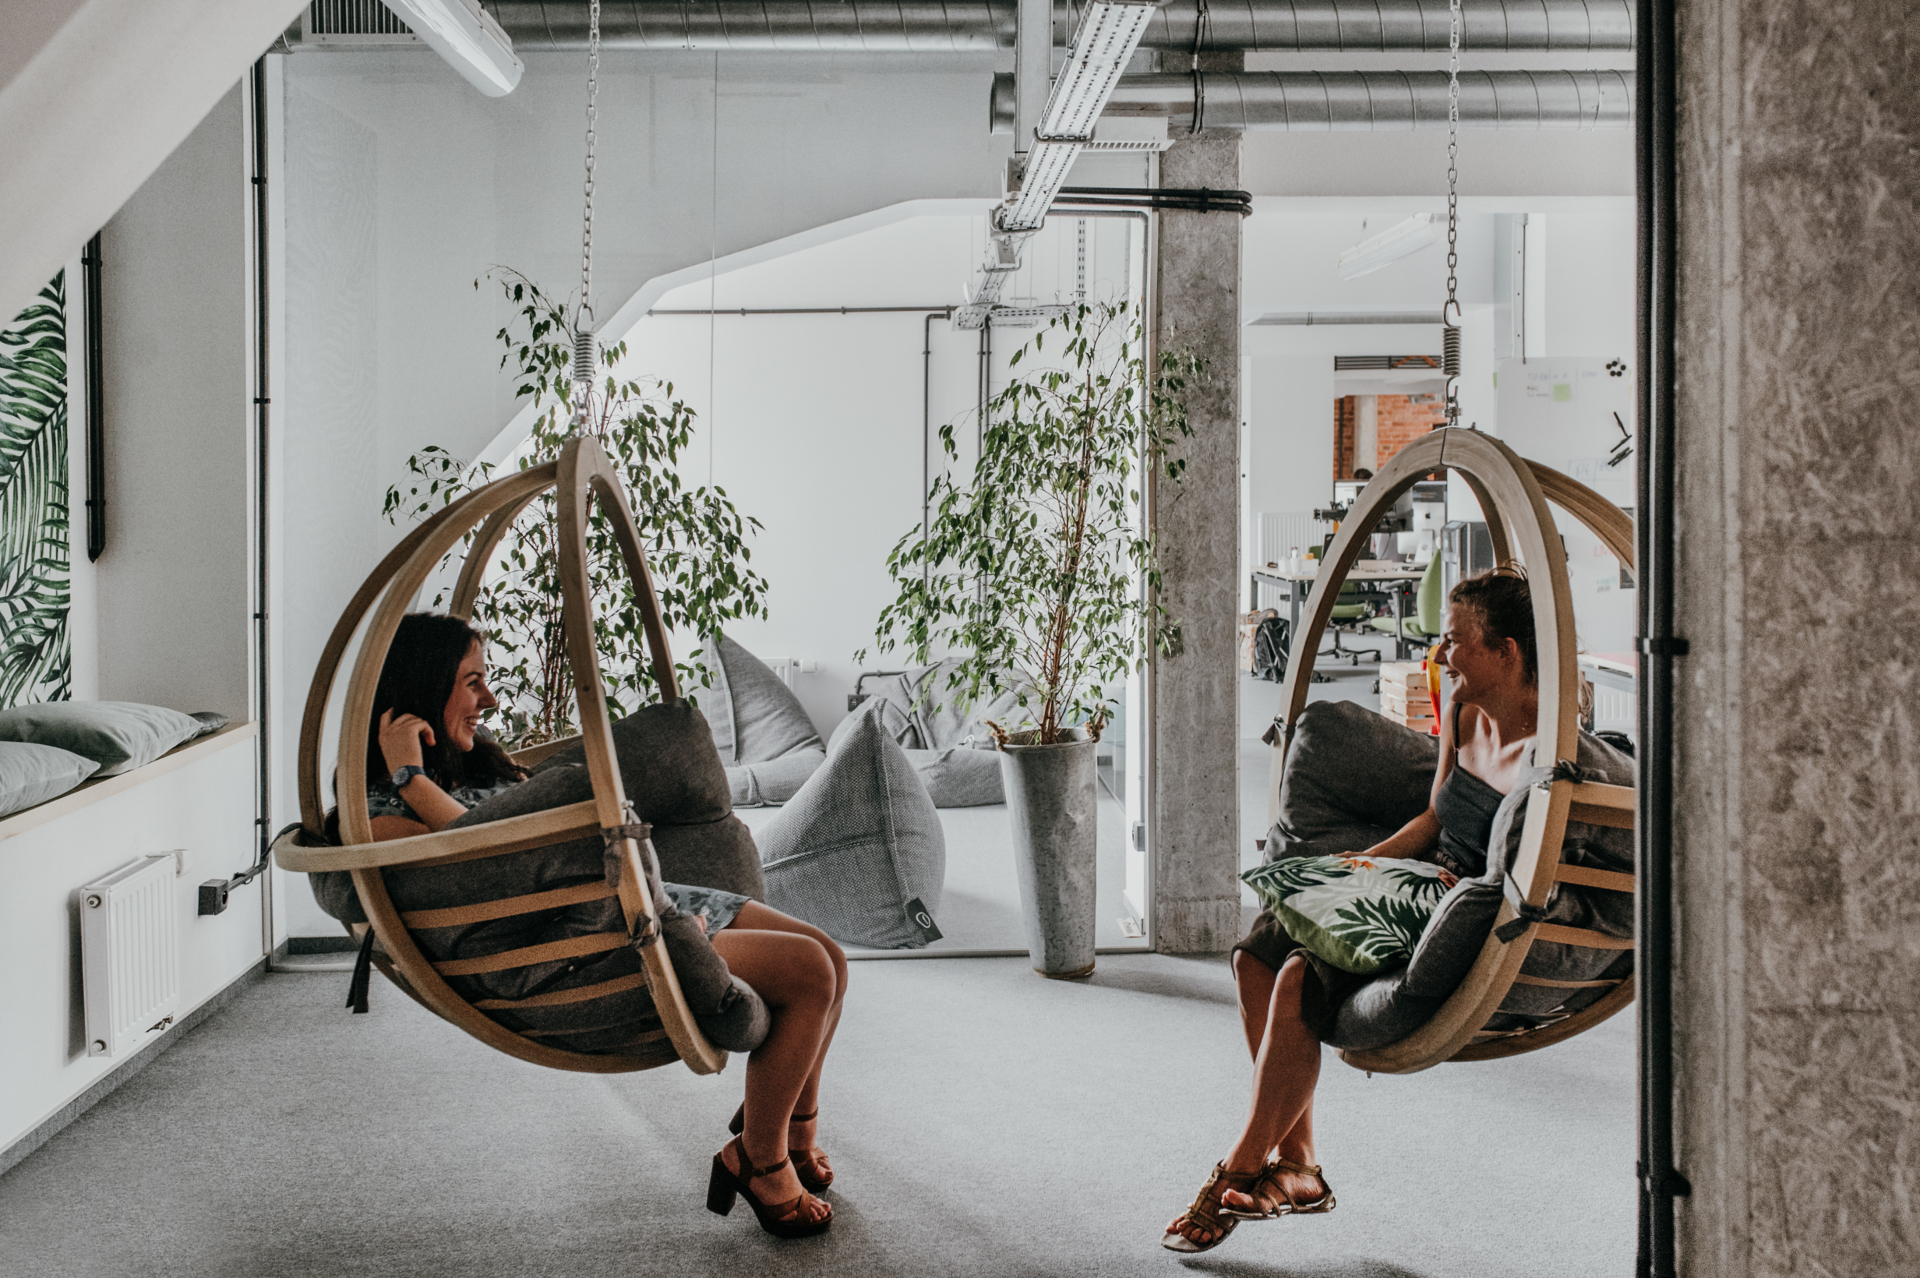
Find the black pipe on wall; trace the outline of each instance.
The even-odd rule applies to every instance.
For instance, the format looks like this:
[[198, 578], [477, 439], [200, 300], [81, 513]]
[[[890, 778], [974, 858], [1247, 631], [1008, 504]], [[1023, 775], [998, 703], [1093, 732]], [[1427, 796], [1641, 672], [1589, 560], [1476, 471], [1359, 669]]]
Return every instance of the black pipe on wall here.
[[257, 705], [259, 856], [253, 874], [268, 864], [273, 831], [271, 770], [269, 612], [269, 544], [270, 336], [269, 312], [266, 65], [264, 56], [252, 66], [251, 83], [253, 138], [254, 249], [256, 357], [254, 408], [256, 464], [256, 598], [255, 602]]
[[1638, 345], [1636, 447], [1639, 455], [1636, 536], [1639, 582], [1640, 754], [1636, 822], [1636, 941], [1639, 970], [1639, 1236], [1636, 1269], [1641, 1278], [1671, 1278], [1675, 1273], [1674, 1201], [1691, 1189], [1674, 1165], [1672, 981], [1673, 970], [1672, 777], [1673, 660], [1687, 653], [1686, 641], [1674, 636], [1675, 293], [1677, 248], [1675, 21], [1673, 0], [1637, 0], [1640, 39], [1636, 52], [1637, 340]]
[[106, 492], [104, 426], [104, 377], [102, 297], [102, 238], [97, 232], [89, 241], [82, 255], [85, 322], [86, 450], [86, 493], [85, 498], [87, 553], [90, 562], [99, 560], [106, 546]]

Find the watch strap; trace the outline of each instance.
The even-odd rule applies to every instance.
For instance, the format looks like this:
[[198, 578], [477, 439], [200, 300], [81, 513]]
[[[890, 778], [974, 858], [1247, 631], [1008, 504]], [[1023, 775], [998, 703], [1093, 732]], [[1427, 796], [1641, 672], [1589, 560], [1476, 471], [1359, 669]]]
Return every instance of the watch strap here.
[[416, 765], [403, 765], [392, 773], [390, 779], [393, 788], [397, 791], [402, 790], [414, 777], [428, 775], [423, 767]]

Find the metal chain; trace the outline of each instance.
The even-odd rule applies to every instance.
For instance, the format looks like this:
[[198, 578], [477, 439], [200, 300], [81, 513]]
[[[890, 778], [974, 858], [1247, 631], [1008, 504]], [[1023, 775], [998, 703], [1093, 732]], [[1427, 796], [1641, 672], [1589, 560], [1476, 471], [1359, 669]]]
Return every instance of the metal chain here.
[[590, 300], [592, 256], [593, 202], [595, 179], [595, 153], [597, 110], [597, 75], [600, 45], [600, 0], [591, 0], [590, 9], [588, 98], [586, 114], [583, 236], [582, 241], [581, 291], [579, 311], [582, 329], [590, 328], [594, 315]]
[[1447, 377], [1445, 406], [1448, 426], [1457, 426], [1459, 417], [1458, 386], [1461, 309], [1457, 297], [1457, 263], [1458, 209], [1457, 205], [1459, 105], [1459, 55], [1462, 17], [1460, 0], [1450, 0], [1449, 111], [1447, 225], [1447, 298], [1443, 311], [1443, 336]]

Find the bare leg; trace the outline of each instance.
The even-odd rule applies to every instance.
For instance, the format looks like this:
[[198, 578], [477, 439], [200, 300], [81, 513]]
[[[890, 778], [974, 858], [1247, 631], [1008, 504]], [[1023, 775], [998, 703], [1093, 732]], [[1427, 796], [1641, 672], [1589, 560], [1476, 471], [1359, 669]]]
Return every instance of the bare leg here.
[[[1268, 1151], [1277, 1148], [1282, 1159], [1313, 1166], [1312, 1104], [1321, 1064], [1321, 1044], [1303, 1018], [1302, 995], [1309, 968], [1297, 954], [1283, 965], [1274, 984], [1266, 1034], [1255, 1057], [1253, 1100], [1245, 1128], [1226, 1160], [1232, 1170], [1264, 1163]], [[1320, 1183], [1313, 1177], [1290, 1173], [1280, 1179], [1282, 1187], [1303, 1201], [1321, 1193]], [[1251, 1209], [1256, 1205], [1246, 1196], [1230, 1190], [1224, 1200], [1230, 1206]]]
[[[787, 1158], [787, 1125], [797, 1100], [816, 1069], [839, 982], [828, 953], [811, 937], [785, 931], [728, 929], [711, 939], [714, 946], [733, 973], [755, 989], [771, 1010], [772, 1027], [765, 1041], [749, 1055], [746, 1077], [746, 1121], [742, 1139], [747, 1158], [756, 1166], [768, 1166]], [[756, 1196], [772, 1204], [802, 1198], [795, 1213], [806, 1220], [820, 1220], [830, 1213], [829, 1207], [805, 1194], [791, 1165], [754, 1183]], [[741, 1172], [732, 1144], [721, 1155], [730, 1170]]]
[[[750, 900], [741, 909], [735, 920], [721, 935], [725, 936], [737, 930], [757, 930], [799, 934], [810, 938], [822, 947], [832, 964], [834, 973], [834, 994], [816, 1060], [790, 1113], [817, 1113], [819, 1085], [825, 1060], [839, 1022], [848, 982], [848, 969], [844, 951], [819, 928]], [[831, 1166], [816, 1144], [817, 1120], [789, 1123], [788, 1141], [790, 1149], [807, 1153], [816, 1177], [831, 1178]]]
[[[1301, 999], [1307, 965], [1298, 956], [1288, 960], [1277, 973], [1241, 950], [1233, 958], [1243, 1020], [1254, 1056], [1255, 1072], [1252, 1101], [1246, 1124], [1223, 1163], [1229, 1172], [1253, 1172], [1265, 1165], [1268, 1152], [1278, 1146], [1282, 1157], [1311, 1165], [1313, 1155], [1311, 1105], [1320, 1065], [1320, 1043], [1303, 1019]], [[1174, 1227], [1196, 1243], [1207, 1243], [1220, 1232], [1177, 1217]], [[1311, 1177], [1289, 1176], [1283, 1183], [1299, 1199], [1316, 1197], [1320, 1186]], [[1254, 1211], [1259, 1205], [1246, 1195], [1230, 1189], [1221, 1197], [1224, 1205]]]

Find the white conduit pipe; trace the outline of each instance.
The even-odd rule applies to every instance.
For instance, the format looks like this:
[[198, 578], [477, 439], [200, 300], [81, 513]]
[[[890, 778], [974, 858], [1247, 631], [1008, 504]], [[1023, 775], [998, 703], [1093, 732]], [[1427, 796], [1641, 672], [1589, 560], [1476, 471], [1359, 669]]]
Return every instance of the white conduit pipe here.
[[[1223, 130], [1296, 131], [1404, 131], [1445, 130], [1448, 122], [1448, 77], [1445, 71], [1426, 72], [1297, 72], [1165, 74], [1124, 77], [1108, 102], [1109, 109], [1126, 108], [1129, 114], [1165, 115], [1178, 132], [1193, 127], [1196, 77], [1201, 80], [1204, 115], [1199, 127]], [[1632, 127], [1634, 81], [1632, 72], [1604, 71], [1461, 71], [1460, 76], [1460, 123], [1462, 128], [1526, 130], [1612, 130]], [[994, 132], [1012, 131], [1011, 77], [996, 77], [991, 107]]]
[[[602, 15], [603, 48], [754, 49], [941, 52], [1014, 48], [1017, 0], [631, 0], [605, 8]], [[1448, 0], [1209, 0], [1206, 46], [1210, 51], [1445, 51], [1448, 47]], [[1463, 48], [1475, 51], [1626, 51], [1633, 48], [1635, 14], [1631, 0], [1463, 0]], [[587, 36], [586, 0], [481, 0], [521, 51], [585, 48]], [[1190, 53], [1195, 47], [1197, 0], [1170, 0], [1160, 8], [1139, 47]], [[1067, 45], [1080, 10], [1061, 0], [1055, 4], [1055, 46]]]

